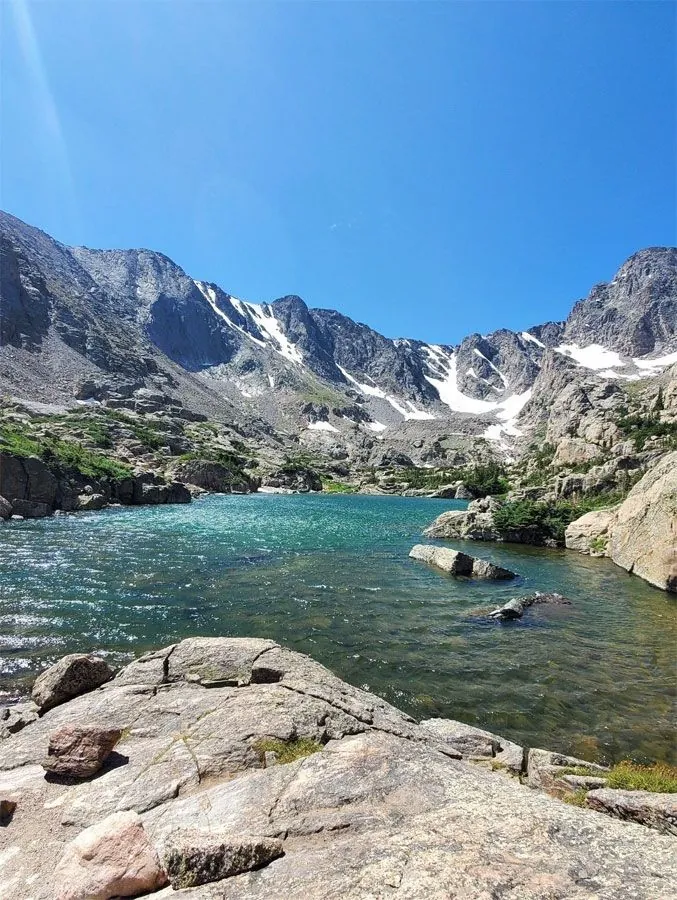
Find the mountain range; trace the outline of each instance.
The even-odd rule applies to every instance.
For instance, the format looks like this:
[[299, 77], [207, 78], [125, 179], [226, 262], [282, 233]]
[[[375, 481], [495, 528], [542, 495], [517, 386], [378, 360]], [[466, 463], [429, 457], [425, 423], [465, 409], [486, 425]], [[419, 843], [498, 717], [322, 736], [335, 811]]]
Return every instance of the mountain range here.
[[216, 420], [246, 422], [253, 433], [280, 432], [319, 451], [339, 446], [368, 460], [388, 447], [409, 455], [416, 464], [430, 464], [438, 450], [481, 444], [491, 452], [507, 455], [552, 414], [550, 406], [567, 383], [618, 385], [658, 375], [677, 360], [677, 248], [657, 247], [640, 250], [624, 262], [611, 281], [594, 286], [587, 298], [575, 302], [565, 322], [548, 321], [516, 332], [505, 329], [467, 336], [457, 345], [388, 338], [334, 310], [310, 308], [294, 294], [262, 305], [235, 298], [217, 284], [194, 279], [162, 253], [146, 250], [99, 250], [66, 246], [7, 213], [0, 213], [1, 263], [0, 324], [0, 394], [53, 408], [80, 403], [142, 408], [164, 402]]

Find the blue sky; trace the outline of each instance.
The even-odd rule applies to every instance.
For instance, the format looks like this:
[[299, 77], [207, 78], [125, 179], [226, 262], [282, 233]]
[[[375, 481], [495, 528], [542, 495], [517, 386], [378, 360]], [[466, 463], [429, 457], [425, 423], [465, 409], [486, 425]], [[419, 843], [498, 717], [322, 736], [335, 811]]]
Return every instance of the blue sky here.
[[336, 308], [392, 337], [405, 336], [452, 344], [467, 334], [561, 318], [595, 282], [608, 279], [627, 256], [643, 246], [676, 243], [675, 5], [668, 2], [249, 2], [130, 0], [3, 0], [1, 206], [67, 243], [99, 247], [150, 247], [168, 254], [194, 277], [214, 281], [235, 295], [257, 302], [296, 292], [312, 306]]

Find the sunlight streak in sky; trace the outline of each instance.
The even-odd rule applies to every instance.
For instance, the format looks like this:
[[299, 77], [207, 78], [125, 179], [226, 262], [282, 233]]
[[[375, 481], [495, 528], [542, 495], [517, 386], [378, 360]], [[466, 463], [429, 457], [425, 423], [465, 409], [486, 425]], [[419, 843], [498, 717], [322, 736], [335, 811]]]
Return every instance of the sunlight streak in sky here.
[[11, 0], [8, 5], [12, 12], [17, 43], [33, 88], [38, 115], [36, 125], [36, 137], [42, 137], [43, 151], [53, 167], [52, 175], [56, 175], [61, 180], [63, 189], [67, 192], [67, 198], [73, 208], [77, 207], [75, 185], [67, 146], [57, 104], [50, 86], [49, 79], [31, 17], [29, 5], [25, 0]]

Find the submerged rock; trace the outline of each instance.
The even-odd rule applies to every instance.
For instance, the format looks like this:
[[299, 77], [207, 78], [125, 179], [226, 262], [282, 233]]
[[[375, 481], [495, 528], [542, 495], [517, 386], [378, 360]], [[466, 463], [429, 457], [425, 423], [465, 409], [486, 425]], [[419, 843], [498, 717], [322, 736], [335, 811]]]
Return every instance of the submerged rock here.
[[39, 675], [34, 684], [31, 697], [42, 713], [74, 697], [97, 688], [112, 678], [114, 672], [102, 658], [93, 655], [81, 654], [71, 654], [63, 658]]
[[555, 592], [536, 592], [533, 594], [518, 598], [513, 598], [502, 606], [489, 613], [489, 617], [497, 619], [509, 620], [523, 617], [524, 610], [534, 605], [548, 604], [557, 605], [571, 605], [571, 601], [567, 598]]
[[410, 558], [426, 562], [452, 575], [490, 579], [509, 579], [517, 577], [515, 573], [484, 560], [478, 559], [459, 551], [433, 545], [419, 545], [414, 546], [409, 554]]

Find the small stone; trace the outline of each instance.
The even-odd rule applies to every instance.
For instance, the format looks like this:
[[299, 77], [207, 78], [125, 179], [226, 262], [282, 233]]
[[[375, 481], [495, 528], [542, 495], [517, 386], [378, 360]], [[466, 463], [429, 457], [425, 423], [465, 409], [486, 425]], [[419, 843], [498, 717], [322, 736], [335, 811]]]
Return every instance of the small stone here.
[[48, 755], [42, 765], [47, 772], [56, 775], [80, 778], [86, 778], [96, 773], [101, 767], [120, 738], [122, 733], [120, 729], [106, 729], [94, 727], [83, 727], [75, 725], [65, 725], [52, 733], [49, 740]]
[[114, 672], [102, 658], [93, 655], [79, 654], [71, 654], [63, 658], [39, 675], [34, 684], [32, 691], [32, 699], [37, 703], [41, 714], [50, 709], [72, 698], [97, 688], [112, 678]]
[[164, 886], [167, 882], [156, 852], [147, 837], [140, 818], [135, 811], [117, 812], [83, 831], [67, 845], [54, 873], [55, 900], [108, 900], [113, 897], [129, 897], [154, 891]]
[[173, 889], [186, 888], [209, 883], [259, 868], [284, 855], [282, 842], [277, 839], [262, 837], [251, 837], [225, 833], [214, 833], [196, 830], [180, 829], [170, 834], [166, 840], [163, 856], [163, 863]]

